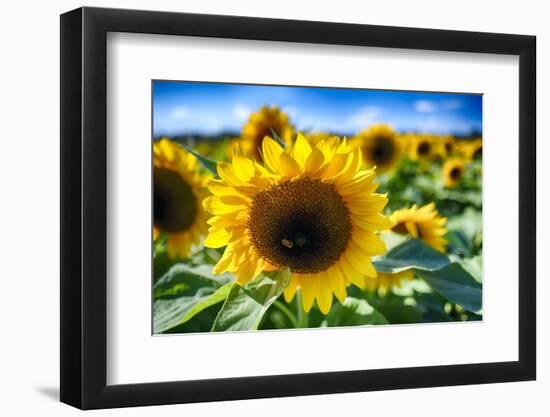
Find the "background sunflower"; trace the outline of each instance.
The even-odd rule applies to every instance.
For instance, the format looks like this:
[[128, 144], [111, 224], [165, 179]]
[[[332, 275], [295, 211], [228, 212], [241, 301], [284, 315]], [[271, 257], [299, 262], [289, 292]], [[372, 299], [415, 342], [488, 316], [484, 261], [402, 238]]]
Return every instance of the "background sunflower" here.
[[442, 171], [443, 183], [445, 187], [452, 188], [456, 188], [460, 184], [463, 179], [465, 171], [465, 164], [463, 160], [459, 158], [450, 158], [443, 163]]
[[440, 157], [444, 159], [449, 157], [455, 153], [455, 139], [451, 136], [443, 136], [436, 139], [439, 158]]
[[153, 207], [154, 219], [153, 236], [155, 240], [162, 234], [166, 235], [166, 241], [167, 251], [170, 257], [176, 257], [185, 258], [189, 256], [192, 246], [198, 244], [201, 238], [207, 231], [206, 221], [209, 216], [202, 207], [202, 202], [208, 194], [205, 186], [209, 176], [200, 173], [197, 158], [169, 139], [163, 138], [153, 144], [153, 161], [154, 171], [153, 176], [154, 186]]
[[251, 114], [246, 124], [243, 126], [240, 138], [234, 141], [245, 155], [250, 156], [257, 161], [262, 162], [261, 148], [265, 136], [273, 136], [273, 130], [285, 143], [290, 144], [294, 131], [292, 125], [290, 124], [288, 115], [280, 110], [277, 106], [263, 106], [258, 111]]
[[410, 138], [411, 140], [408, 146], [409, 154], [409, 158], [413, 161], [427, 161], [431, 159], [435, 155], [437, 150], [434, 141], [432, 137], [428, 135], [415, 135]]
[[376, 166], [377, 171], [384, 172], [394, 167], [400, 156], [401, 151], [399, 142], [396, 138], [396, 132], [392, 127], [386, 124], [376, 124], [367, 129], [362, 131], [352, 139], [352, 144], [361, 148], [363, 157], [367, 166], [372, 167]]
[[445, 227], [448, 218], [440, 216], [433, 202], [419, 208], [415, 204], [410, 208], [401, 209], [394, 212], [389, 218], [395, 223], [391, 230], [395, 233], [409, 235], [414, 238], [420, 239], [433, 248], [441, 252], [445, 252], [447, 241], [444, 237], [448, 231]]

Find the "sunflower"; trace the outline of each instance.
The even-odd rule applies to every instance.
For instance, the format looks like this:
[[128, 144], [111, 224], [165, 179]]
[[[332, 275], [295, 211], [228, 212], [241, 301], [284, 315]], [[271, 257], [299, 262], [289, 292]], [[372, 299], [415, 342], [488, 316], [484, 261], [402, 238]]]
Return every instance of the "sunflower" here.
[[482, 155], [482, 140], [481, 138], [477, 138], [469, 143], [467, 147], [465, 149], [465, 153], [468, 160], [470, 160], [481, 159]]
[[208, 194], [205, 187], [208, 177], [199, 173], [199, 167], [197, 159], [177, 144], [168, 139], [164, 138], [153, 144], [153, 161], [154, 171], [153, 175], [154, 189], [153, 203], [154, 207], [153, 214], [154, 221], [153, 236], [156, 241], [160, 233], [165, 233], [167, 237], [167, 251], [169, 256], [173, 258], [178, 257], [185, 258], [189, 256], [192, 246], [199, 243], [201, 236], [206, 234], [208, 226], [206, 222], [209, 216], [202, 207], [203, 200]]
[[442, 171], [443, 183], [445, 187], [450, 188], [454, 188], [458, 186], [461, 182], [463, 178], [465, 170], [465, 165], [462, 159], [458, 158], [450, 158], [443, 163]]
[[238, 146], [244, 155], [253, 157], [257, 162], [262, 162], [262, 142], [266, 136], [273, 136], [272, 129], [286, 144], [290, 144], [293, 134], [293, 129], [289, 122], [288, 115], [280, 110], [277, 106], [267, 107], [269, 106], [262, 106], [259, 111], [251, 114], [247, 122], [242, 128], [241, 137], [234, 142], [230, 147], [231, 151], [233, 147]]
[[414, 274], [412, 270], [407, 270], [396, 273], [387, 273], [377, 272], [377, 277], [371, 278], [366, 278], [366, 289], [370, 291], [381, 290], [387, 291], [393, 287], [399, 287], [402, 281], [407, 280], [411, 280], [414, 278]]
[[396, 133], [391, 126], [384, 124], [378, 124], [372, 126], [368, 129], [362, 131], [352, 140], [352, 144], [356, 146], [361, 147], [362, 151], [363, 157], [368, 167], [376, 166], [378, 171], [386, 171], [392, 168], [398, 160], [400, 155], [400, 147], [396, 137]]
[[443, 136], [439, 138], [438, 138], [437, 142], [438, 146], [438, 153], [441, 158], [445, 158], [453, 154], [455, 150], [455, 142], [454, 137], [450, 136]]
[[409, 144], [409, 158], [414, 161], [423, 161], [431, 159], [434, 154], [436, 150], [433, 141], [431, 137], [426, 135], [417, 135], [412, 138], [412, 140]]
[[410, 208], [401, 209], [394, 212], [390, 217], [394, 224], [392, 231], [396, 233], [408, 235], [420, 239], [433, 248], [441, 252], [445, 252], [447, 243], [446, 239], [443, 237], [447, 232], [445, 225], [448, 219], [441, 216], [437, 211], [434, 203], [430, 203], [419, 208], [415, 204]]
[[334, 295], [342, 302], [346, 297], [346, 287], [350, 283], [365, 289], [367, 277], [375, 277], [376, 273], [370, 257], [386, 253], [386, 246], [376, 233], [391, 227], [393, 223], [380, 212], [387, 203], [386, 195], [376, 194], [375, 171], [362, 169], [361, 149], [347, 146], [346, 140], [335, 137], [321, 141], [314, 147], [299, 133], [296, 142], [285, 149], [273, 139], [266, 137], [262, 144], [262, 155], [265, 166], [236, 152], [231, 163], [219, 162], [216, 168], [222, 180], [212, 180], [208, 187], [214, 195], [204, 201], [204, 208], [215, 216], [208, 221], [211, 226], [204, 245], [214, 248], [226, 247], [223, 255], [213, 269], [214, 273], [231, 272], [237, 276], [237, 283], [242, 285], [256, 277], [263, 271], [272, 271], [287, 268], [291, 271], [291, 279], [284, 293], [286, 301], [290, 302], [299, 288], [302, 294], [304, 311], [309, 312], [315, 300], [322, 313], [327, 314], [331, 307]]

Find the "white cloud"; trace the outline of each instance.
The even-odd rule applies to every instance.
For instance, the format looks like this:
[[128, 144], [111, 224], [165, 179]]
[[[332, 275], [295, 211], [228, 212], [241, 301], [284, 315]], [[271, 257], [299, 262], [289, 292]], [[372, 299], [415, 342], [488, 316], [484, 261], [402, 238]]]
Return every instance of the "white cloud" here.
[[361, 109], [356, 113], [351, 116], [345, 121], [344, 126], [344, 130], [357, 130], [365, 128], [374, 123], [379, 122], [381, 112], [379, 108], [375, 106], [368, 106]]
[[181, 120], [187, 118], [189, 115], [189, 110], [184, 106], [176, 106], [171, 110], [170, 115], [171, 118], [177, 120]]
[[291, 117], [298, 117], [299, 115], [298, 109], [296, 107], [292, 106], [286, 106], [281, 109], [283, 112], [287, 114]]
[[451, 99], [445, 100], [438, 102], [431, 101], [431, 100], [422, 99], [414, 102], [413, 104], [416, 111], [420, 113], [435, 113], [441, 110], [447, 111], [460, 109], [463, 105], [461, 101], [457, 99]]
[[368, 106], [360, 109], [346, 118], [342, 119], [338, 117], [320, 117], [307, 114], [300, 112], [296, 112], [291, 119], [292, 123], [296, 126], [298, 130], [309, 131], [325, 131], [342, 134], [347, 133], [353, 133], [366, 128], [373, 124], [382, 122], [381, 117], [381, 109], [375, 106]]
[[247, 120], [249, 116], [252, 113], [252, 109], [244, 105], [240, 104], [236, 104], [233, 109], [233, 114], [239, 121], [243, 122]]
[[417, 112], [424, 113], [432, 113], [436, 112], [436, 105], [432, 101], [422, 99], [424, 100], [418, 100], [414, 102], [414, 107]]
[[433, 116], [429, 116], [418, 120], [416, 124], [416, 129], [420, 132], [438, 134], [470, 134], [474, 130], [478, 128], [476, 124], [469, 121], [457, 120], [452, 121], [452, 123], [447, 120]]
[[456, 99], [448, 99], [450, 100], [445, 100], [441, 102], [441, 108], [445, 110], [456, 110], [462, 108], [462, 103], [460, 100]]

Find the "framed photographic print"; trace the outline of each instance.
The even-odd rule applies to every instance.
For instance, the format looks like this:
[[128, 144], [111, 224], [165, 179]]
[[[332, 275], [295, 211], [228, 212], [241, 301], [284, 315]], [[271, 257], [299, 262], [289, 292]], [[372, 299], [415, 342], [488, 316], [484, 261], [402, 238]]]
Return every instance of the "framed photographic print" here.
[[536, 376], [535, 257], [535, 38], [530, 36], [112, 9], [82, 8], [61, 15], [61, 401], [85, 409], [529, 380]]

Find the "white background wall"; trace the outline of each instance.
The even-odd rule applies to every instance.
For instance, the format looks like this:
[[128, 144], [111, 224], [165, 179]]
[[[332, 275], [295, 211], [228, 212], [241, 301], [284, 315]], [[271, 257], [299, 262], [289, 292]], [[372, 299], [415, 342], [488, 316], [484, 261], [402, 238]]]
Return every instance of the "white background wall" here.
[[[0, 177], [2, 196], [0, 203], [0, 320], [2, 335], [0, 342], [0, 414], [8, 416], [40, 414], [65, 416], [78, 414], [76, 410], [57, 402], [58, 391], [59, 229], [59, 14], [82, 5], [79, 1], [64, 0], [55, 2], [4, 2], [0, 19], [1, 42], [0, 137], [1, 144]], [[544, 395], [550, 392], [550, 366], [546, 354], [550, 341], [550, 309], [542, 296], [550, 293], [550, 284], [547, 278], [550, 269], [544, 258], [550, 247], [550, 220], [540, 214], [550, 209], [550, 196], [543, 185], [550, 175], [550, 166], [542, 163], [550, 148], [541, 139], [549, 134], [550, 124], [542, 118], [548, 107], [550, 83], [543, 73], [550, 74], [550, 32], [543, 2], [531, 0], [517, 2], [463, 0], [459, 2], [397, 0], [371, 3], [349, 0], [332, 2], [280, 0], [276, 2], [205, 0], [176, 1], [160, 0], [89, 1], [85, 5], [221, 14], [227, 14], [449, 29], [533, 34], [538, 36], [538, 191], [539, 195], [538, 350], [538, 381], [534, 382], [276, 399], [99, 411], [93, 415], [163, 416], [168, 415], [202, 415], [256, 416], [312, 414], [326, 416], [335, 414], [437, 416], [526, 415], [539, 416], [548, 415], [550, 407]], [[507, 225], [502, 224], [504, 238]]]

